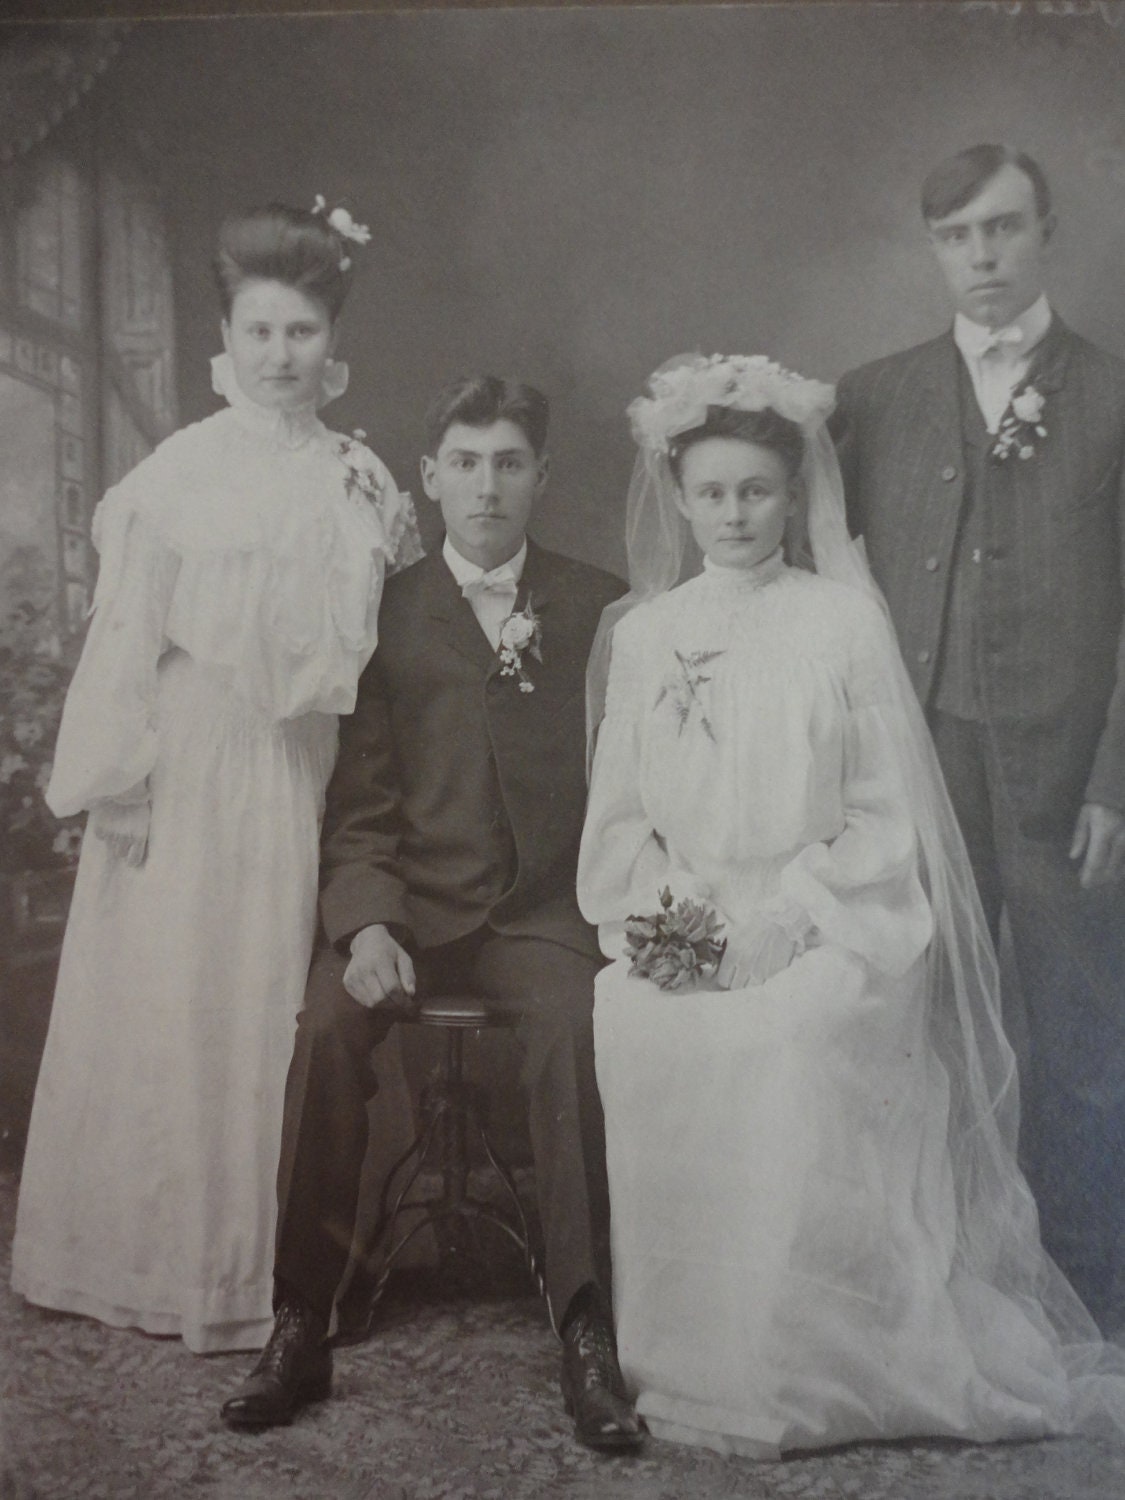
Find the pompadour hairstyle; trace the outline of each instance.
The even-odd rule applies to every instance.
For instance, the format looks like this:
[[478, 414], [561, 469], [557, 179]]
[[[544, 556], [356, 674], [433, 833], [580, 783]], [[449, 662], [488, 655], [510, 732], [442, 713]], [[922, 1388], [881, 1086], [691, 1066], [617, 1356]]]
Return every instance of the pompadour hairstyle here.
[[928, 222], [942, 219], [966, 206], [1005, 165], [1012, 165], [1025, 173], [1032, 183], [1038, 217], [1043, 220], [1051, 212], [1051, 196], [1046, 176], [1038, 163], [1025, 153], [1001, 144], [979, 144], [962, 151], [938, 164], [925, 178], [921, 191], [921, 207], [923, 218]]
[[257, 279], [280, 281], [322, 304], [333, 323], [337, 318], [349, 286], [349, 273], [339, 265], [346, 254], [341, 238], [324, 217], [305, 210], [274, 203], [229, 216], [221, 226], [213, 270], [225, 318], [229, 318], [235, 294], [245, 282]]
[[486, 427], [505, 419], [520, 427], [537, 457], [542, 454], [546, 444], [549, 415], [549, 404], [546, 396], [533, 386], [490, 375], [476, 375], [461, 378], [450, 383], [437, 396], [427, 412], [426, 432], [430, 455], [436, 453], [448, 428], [456, 422], [473, 427]]

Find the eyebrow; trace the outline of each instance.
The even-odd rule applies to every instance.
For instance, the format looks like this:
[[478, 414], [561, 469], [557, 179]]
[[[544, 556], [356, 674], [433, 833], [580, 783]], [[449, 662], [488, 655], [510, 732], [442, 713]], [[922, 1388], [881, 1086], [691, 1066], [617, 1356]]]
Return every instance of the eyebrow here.
[[[521, 447], [508, 448], [510, 449], [496, 450], [490, 454], [496, 458], [518, 456], [525, 456], [528, 450]], [[464, 456], [479, 457], [484, 456], [484, 450], [476, 450], [471, 448], [459, 447], [450, 451], [452, 456]]]
[[967, 219], [951, 219], [937, 222], [933, 224], [933, 231], [939, 235], [946, 232], [969, 227], [974, 222], [979, 222], [982, 227], [989, 228], [1006, 219], [1017, 218], [1024, 218], [1028, 210], [1021, 208], [1012, 208], [999, 211], [985, 219], [978, 221]]

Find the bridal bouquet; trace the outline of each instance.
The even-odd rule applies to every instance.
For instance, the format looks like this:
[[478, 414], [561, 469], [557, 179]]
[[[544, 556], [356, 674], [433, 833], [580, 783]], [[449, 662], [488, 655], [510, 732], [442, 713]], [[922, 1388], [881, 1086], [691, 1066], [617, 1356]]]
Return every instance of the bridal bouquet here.
[[659, 896], [661, 910], [653, 916], [628, 916], [625, 929], [626, 951], [631, 961], [630, 974], [650, 980], [661, 989], [670, 990], [681, 988], [696, 980], [710, 978], [715, 974], [726, 947], [726, 941], [718, 936], [724, 930], [714, 911], [704, 903], [685, 898], [676, 903], [669, 888], [665, 887]]

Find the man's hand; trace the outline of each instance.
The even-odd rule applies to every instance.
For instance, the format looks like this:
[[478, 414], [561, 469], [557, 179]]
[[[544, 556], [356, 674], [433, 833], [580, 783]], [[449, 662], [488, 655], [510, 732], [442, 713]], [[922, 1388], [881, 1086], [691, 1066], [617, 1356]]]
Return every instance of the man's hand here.
[[343, 977], [344, 989], [359, 1003], [369, 1008], [384, 1004], [401, 1002], [415, 994], [415, 973], [411, 958], [384, 925], [378, 924], [361, 929], [351, 942], [351, 958]]
[[1099, 804], [1087, 803], [1080, 809], [1069, 854], [1072, 860], [1083, 860], [1078, 880], [1083, 889], [1092, 889], [1115, 883], [1125, 875], [1125, 815], [1115, 809]]

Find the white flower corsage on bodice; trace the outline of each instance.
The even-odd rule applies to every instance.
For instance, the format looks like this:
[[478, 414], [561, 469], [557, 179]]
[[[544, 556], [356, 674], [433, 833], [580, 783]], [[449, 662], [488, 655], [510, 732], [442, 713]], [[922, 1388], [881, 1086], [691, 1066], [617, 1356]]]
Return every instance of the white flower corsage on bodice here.
[[1033, 457], [1036, 451], [1035, 438], [1046, 438], [1047, 430], [1041, 421], [1046, 398], [1029, 382], [1014, 394], [1000, 424], [991, 453], [999, 461], [1007, 460], [1014, 452], [1022, 461]]
[[351, 436], [341, 436], [338, 440], [337, 452], [345, 468], [345, 490], [349, 497], [359, 493], [378, 508], [382, 498], [383, 488], [376, 472], [370, 464], [367, 451], [363, 445], [367, 434], [361, 429], [356, 429]]
[[703, 670], [709, 663], [725, 653], [721, 650], [702, 650], [686, 653], [674, 650], [677, 665], [664, 679], [654, 705], [654, 709], [667, 699], [671, 703], [678, 725], [678, 735], [682, 733], [697, 709], [700, 725], [706, 735], [713, 743], [717, 743], [711, 722], [706, 711], [700, 689], [711, 681], [711, 675]]
[[501, 677], [513, 676], [517, 678], [520, 693], [530, 693], [535, 689], [523, 663], [524, 651], [541, 663], [543, 659], [541, 649], [542, 631], [540, 621], [534, 610], [530, 594], [523, 608], [510, 614], [501, 627], [498, 646]]

